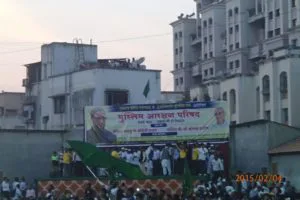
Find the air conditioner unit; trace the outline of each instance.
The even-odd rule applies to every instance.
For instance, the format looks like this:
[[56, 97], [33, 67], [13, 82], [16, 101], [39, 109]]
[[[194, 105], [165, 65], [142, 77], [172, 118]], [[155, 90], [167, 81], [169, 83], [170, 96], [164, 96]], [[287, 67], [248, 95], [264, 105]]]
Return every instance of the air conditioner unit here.
[[22, 79], [22, 85], [23, 87], [27, 87], [28, 85], [28, 79], [26, 78], [27, 79]]

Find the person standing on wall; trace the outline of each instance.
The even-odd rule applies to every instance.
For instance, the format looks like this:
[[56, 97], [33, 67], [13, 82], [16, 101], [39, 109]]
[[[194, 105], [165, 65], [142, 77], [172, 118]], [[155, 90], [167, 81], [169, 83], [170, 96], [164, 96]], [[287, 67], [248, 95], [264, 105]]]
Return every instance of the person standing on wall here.
[[72, 160], [72, 155], [69, 149], [68, 149], [64, 152], [63, 157], [63, 162], [64, 166], [63, 173], [64, 177], [68, 177], [71, 176], [72, 164], [71, 166], [72, 162], [71, 164]]
[[161, 164], [163, 171], [163, 175], [165, 176], [170, 175], [168, 176], [172, 175], [171, 166], [171, 157], [169, 148], [169, 144], [165, 145], [161, 152]]

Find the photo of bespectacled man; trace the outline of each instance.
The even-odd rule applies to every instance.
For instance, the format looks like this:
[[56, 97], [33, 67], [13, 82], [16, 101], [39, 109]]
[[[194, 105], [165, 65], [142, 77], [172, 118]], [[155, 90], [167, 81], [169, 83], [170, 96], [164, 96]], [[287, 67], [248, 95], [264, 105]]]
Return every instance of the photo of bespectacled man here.
[[106, 114], [104, 109], [100, 108], [95, 108], [90, 111], [90, 116], [92, 124], [91, 128], [87, 131], [86, 132], [86, 142], [93, 144], [103, 143], [107, 144], [111, 144], [116, 142], [117, 140], [117, 138], [115, 134], [114, 134], [110, 131], [106, 129], [105, 130], [106, 120]]

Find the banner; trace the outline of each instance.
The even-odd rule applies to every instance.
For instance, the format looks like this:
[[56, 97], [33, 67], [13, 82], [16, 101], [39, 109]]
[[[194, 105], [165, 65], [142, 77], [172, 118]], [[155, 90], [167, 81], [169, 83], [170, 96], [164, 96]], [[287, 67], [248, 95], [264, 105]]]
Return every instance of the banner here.
[[229, 137], [229, 116], [227, 102], [188, 102], [186, 103], [156, 104], [126, 105], [116, 106], [89, 106], [85, 107], [85, 141], [94, 144], [102, 143], [105, 144], [110, 144], [122, 142], [145, 142], [160, 141], [183, 140], [219, 139]]

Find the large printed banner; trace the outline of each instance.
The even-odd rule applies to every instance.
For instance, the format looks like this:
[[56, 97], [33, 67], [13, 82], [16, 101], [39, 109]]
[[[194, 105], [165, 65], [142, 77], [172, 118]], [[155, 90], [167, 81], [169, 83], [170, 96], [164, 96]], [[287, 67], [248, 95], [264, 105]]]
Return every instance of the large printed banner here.
[[187, 103], [155, 104], [129, 105], [96, 107], [90, 106], [85, 107], [85, 141], [95, 144], [99, 143], [110, 144], [120, 142], [144, 142], [159, 141], [182, 140], [219, 139], [229, 137], [229, 120], [228, 107], [226, 102], [189, 102]]

